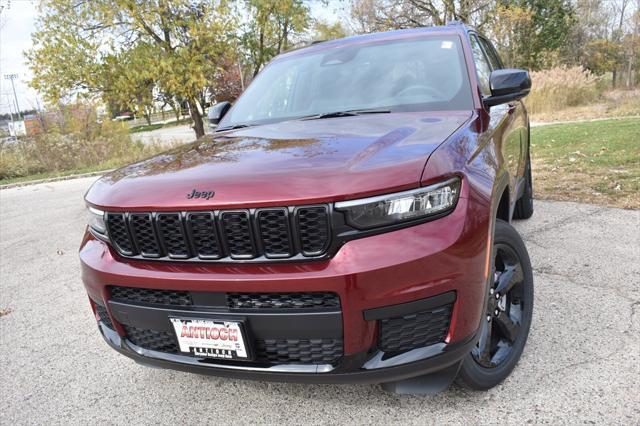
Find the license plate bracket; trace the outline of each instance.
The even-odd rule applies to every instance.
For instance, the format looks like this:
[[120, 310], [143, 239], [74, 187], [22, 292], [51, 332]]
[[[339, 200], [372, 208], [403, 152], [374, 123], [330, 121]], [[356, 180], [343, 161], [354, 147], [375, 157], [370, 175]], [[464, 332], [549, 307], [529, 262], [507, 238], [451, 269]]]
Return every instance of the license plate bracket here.
[[198, 357], [229, 360], [240, 360], [247, 361], [252, 359], [246, 331], [245, 322], [240, 320], [214, 319], [180, 317], [169, 317], [171, 322], [181, 353]]

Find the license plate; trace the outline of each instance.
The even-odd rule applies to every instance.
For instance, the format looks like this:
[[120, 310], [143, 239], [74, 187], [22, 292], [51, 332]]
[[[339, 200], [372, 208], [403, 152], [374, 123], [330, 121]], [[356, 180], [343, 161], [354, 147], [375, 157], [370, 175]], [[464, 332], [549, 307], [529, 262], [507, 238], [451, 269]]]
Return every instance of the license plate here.
[[243, 334], [242, 322], [218, 320], [213, 320], [170, 318], [176, 334], [181, 352], [189, 353], [195, 356], [223, 359], [248, 359], [249, 357]]

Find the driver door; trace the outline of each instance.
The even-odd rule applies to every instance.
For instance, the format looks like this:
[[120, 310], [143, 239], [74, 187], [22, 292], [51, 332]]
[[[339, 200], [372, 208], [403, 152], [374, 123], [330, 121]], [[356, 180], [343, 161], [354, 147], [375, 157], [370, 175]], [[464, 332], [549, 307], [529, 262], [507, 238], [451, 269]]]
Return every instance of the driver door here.
[[[513, 203], [520, 196], [517, 192], [524, 167], [523, 133], [523, 129], [526, 130], [524, 116], [525, 118], [524, 107], [522, 101], [515, 101], [510, 103], [491, 107], [489, 111], [491, 127], [493, 127], [492, 139], [497, 151], [500, 155], [499, 169], [508, 172], [509, 181], [510, 199]], [[472, 49], [478, 75], [479, 88], [483, 97], [491, 95], [489, 79], [492, 71], [503, 67], [492, 46], [489, 42], [475, 34], [470, 34]]]

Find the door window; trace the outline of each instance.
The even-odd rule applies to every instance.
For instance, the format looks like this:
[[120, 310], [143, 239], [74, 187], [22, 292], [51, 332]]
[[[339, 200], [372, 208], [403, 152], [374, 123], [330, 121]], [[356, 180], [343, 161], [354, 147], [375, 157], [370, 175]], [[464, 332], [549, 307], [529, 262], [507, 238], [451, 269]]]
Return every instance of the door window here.
[[483, 96], [491, 96], [490, 83], [490, 76], [492, 69], [479, 43], [478, 38], [474, 35], [470, 35], [471, 45], [473, 53], [474, 61], [475, 62], [480, 90]]
[[502, 69], [503, 67], [495, 49], [491, 43], [487, 40], [483, 38], [480, 38], [480, 42], [488, 58], [490, 63], [493, 70]]

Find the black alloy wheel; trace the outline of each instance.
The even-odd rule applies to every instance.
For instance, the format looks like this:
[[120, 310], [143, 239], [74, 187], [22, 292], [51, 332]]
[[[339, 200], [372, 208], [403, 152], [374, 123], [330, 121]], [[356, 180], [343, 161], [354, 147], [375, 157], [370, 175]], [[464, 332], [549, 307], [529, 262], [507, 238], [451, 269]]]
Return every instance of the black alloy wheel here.
[[533, 280], [530, 262], [524, 243], [515, 229], [506, 222], [497, 219], [493, 249], [493, 267], [492, 280], [487, 292], [486, 310], [479, 329], [479, 337], [477, 345], [463, 362], [457, 381], [468, 388], [479, 390], [491, 388], [505, 379], [514, 368], [520, 357], [527, 339], [532, 318], [533, 298]]
[[474, 359], [482, 366], [486, 368], [494, 368], [503, 362], [511, 352], [516, 341], [521, 327], [522, 313], [523, 284], [524, 278], [520, 261], [512, 248], [505, 244], [496, 244], [494, 248], [494, 282], [490, 289], [487, 302], [486, 321], [483, 321], [481, 335], [477, 346], [472, 352]]

